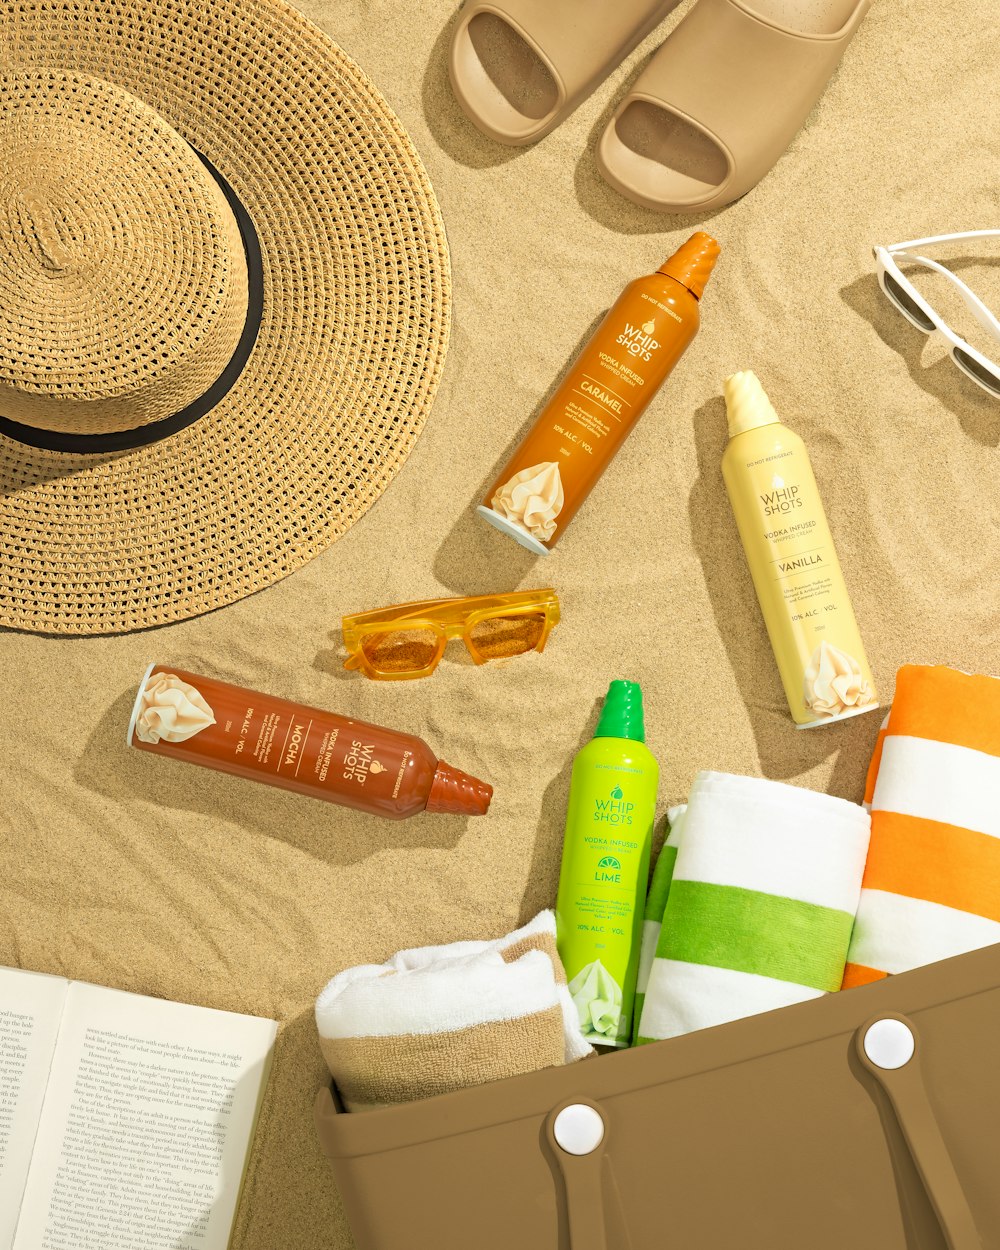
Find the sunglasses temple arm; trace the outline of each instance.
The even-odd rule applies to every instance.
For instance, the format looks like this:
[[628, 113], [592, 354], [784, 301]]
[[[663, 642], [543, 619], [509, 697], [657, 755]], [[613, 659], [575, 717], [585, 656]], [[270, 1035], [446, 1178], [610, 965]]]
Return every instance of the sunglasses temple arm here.
[[983, 329], [989, 333], [997, 343], [1000, 343], [1000, 322], [990, 310], [960, 278], [950, 272], [948, 275], [955, 285], [970, 312]]
[[966, 284], [963, 280], [950, 270], [937, 262], [914, 253], [900, 252], [892, 254], [894, 259], [903, 259], [921, 264], [944, 276], [956, 289], [972, 315], [982, 328], [996, 341], [1000, 344], [1000, 322], [996, 317]]
[[969, 239], [992, 238], [1000, 238], [1000, 229], [992, 229], [956, 232], [904, 241], [889, 245], [884, 249], [891, 254], [899, 254], [921, 247], [925, 247], [943, 243], [964, 241]]
[[1000, 321], [987, 309], [981, 305], [982, 311], [982, 315], [976, 312], [976, 308], [971, 308], [972, 313], [984, 330], [988, 332], [995, 341], [1000, 345]]

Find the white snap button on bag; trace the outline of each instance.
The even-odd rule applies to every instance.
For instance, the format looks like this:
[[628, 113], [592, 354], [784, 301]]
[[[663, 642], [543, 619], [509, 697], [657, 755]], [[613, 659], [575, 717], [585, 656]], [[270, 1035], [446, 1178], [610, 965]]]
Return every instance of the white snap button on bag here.
[[592, 1153], [603, 1141], [605, 1129], [604, 1122], [599, 1112], [592, 1106], [585, 1104], [572, 1104], [562, 1109], [555, 1118], [552, 1128], [553, 1135], [558, 1145], [567, 1153], [580, 1156]]
[[905, 1066], [913, 1056], [915, 1048], [915, 1041], [913, 1033], [903, 1021], [891, 1017], [875, 1021], [866, 1031], [863, 1041], [864, 1052], [871, 1063], [882, 1070], [894, 1070]]

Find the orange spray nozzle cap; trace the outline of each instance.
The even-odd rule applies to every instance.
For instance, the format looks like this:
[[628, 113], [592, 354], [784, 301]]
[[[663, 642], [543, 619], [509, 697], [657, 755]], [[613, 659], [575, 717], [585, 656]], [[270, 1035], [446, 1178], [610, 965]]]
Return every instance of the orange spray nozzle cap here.
[[697, 231], [656, 271], [673, 278], [687, 288], [696, 298], [700, 299], [720, 253], [721, 249], [717, 241], [706, 232]]

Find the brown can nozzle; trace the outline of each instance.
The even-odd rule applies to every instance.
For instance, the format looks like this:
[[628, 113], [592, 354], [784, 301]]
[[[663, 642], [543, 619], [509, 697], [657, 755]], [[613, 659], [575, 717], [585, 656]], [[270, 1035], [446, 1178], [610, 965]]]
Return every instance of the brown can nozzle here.
[[706, 232], [697, 231], [656, 271], [671, 277], [686, 287], [697, 299], [701, 297], [721, 251], [719, 243]]
[[489, 808], [494, 790], [490, 785], [455, 768], [443, 761], [439, 760], [432, 782], [425, 810], [429, 812], [475, 815], [485, 815]]

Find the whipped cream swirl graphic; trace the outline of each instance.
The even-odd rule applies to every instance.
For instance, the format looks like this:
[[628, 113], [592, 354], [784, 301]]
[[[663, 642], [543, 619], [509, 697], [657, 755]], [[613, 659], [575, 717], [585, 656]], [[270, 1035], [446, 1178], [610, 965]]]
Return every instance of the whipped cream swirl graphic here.
[[835, 716], [852, 709], [868, 706], [874, 702], [874, 692], [862, 673], [859, 663], [854, 657], [823, 640], [815, 650], [805, 671], [804, 688], [804, 700], [807, 708], [817, 716]]
[[569, 983], [568, 988], [577, 1011], [582, 1032], [586, 1038], [600, 1042], [612, 1042], [617, 1039], [620, 1027], [623, 998], [622, 990], [611, 974], [598, 959], [583, 968]]
[[150, 677], [143, 690], [135, 730], [136, 735], [141, 741], [154, 744], [163, 741], [177, 743], [185, 741], [216, 722], [212, 709], [198, 690], [172, 673], [159, 672]]
[[564, 506], [564, 493], [558, 465], [554, 462], [544, 462], [522, 470], [496, 491], [491, 501], [492, 508], [507, 520], [515, 522], [541, 542], [549, 541], [557, 528], [556, 519]]

